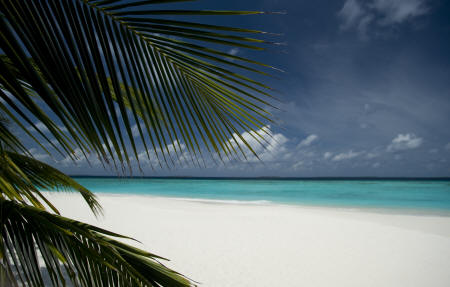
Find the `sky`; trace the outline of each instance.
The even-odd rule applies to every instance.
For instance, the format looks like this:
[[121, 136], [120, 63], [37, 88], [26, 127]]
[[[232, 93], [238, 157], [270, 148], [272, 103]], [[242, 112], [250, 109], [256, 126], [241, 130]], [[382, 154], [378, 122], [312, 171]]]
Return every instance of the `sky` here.
[[[271, 110], [278, 122], [264, 127], [272, 135], [265, 147], [256, 147], [262, 162], [251, 156], [247, 162], [226, 162], [222, 164], [212, 164], [205, 168], [194, 167], [183, 161], [174, 169], [152, 170], [147, 159], [142, 161], [143, 173], [135, 170], [133, 176], [276, 176], [299, 177], [348, 176], [436, 177], [450, 176], [450, 16], [450, 1], [416, 0], [371, 0], [307, 1], [275, 0], [219, 1], [203, 1], [197, 3], [181, 4], [185, 8], [280, 11], [287, 14], [240, 16], [231, 22], [234, 26], [250, 27], [281, 34], [276, 40], [287, 44], [271, 47], [268, 52], [256, 54], [240, 49], [229, 49], [229, 53], [260, 60], [281, 68], [286, 72], [278, 75], [279, 79], [264, 79], [270, 85], [280, 91], [278, 109]], [[115, 175], [115, 171], [105, 170], [95, 158], [89, 165], [85, 158], [75, 162], [62, 158], [52, 159], [33, 147], [34, 156], [71, 175]], [[213, 19], [219, 24], [230, 24], [230, 19]], [[213, 21], [207, 18], [198, 18], [204, 22]]]

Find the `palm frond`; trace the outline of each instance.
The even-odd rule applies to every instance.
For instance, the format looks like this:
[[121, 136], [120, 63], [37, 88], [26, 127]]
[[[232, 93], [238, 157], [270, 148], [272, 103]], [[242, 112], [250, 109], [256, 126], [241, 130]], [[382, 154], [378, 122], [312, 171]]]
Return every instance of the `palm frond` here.
[[65, 277], [75, 286], [193, 286], [192, 282], [180, 274], [162, 265], [159, 261], [166, 259], [118, 241], [114, 238], [128, 238], [100, 228], [53, 214], [31, 206], [27, 206], [0, 198], [0, 209], [2, 213], [0, 225], [0, 267], [9, 279], [24, 286], [45, 286], [39, 261], [44, 261], [52, 286], [66, 286]]
[[56, 207], [51, 204], [41, 192], [41, 190], [72, 191], [76, 191], [80, 193], [91, 209], [97, 215], [101, 213], [101, 208], [94, 194], [70, 177], [47, 164], [30, 157], [13, 152], [3, 150], [0, 154], [0, 192], [6, 199], [18, 201], [24, 204], [31, 204], [38, 208], [45, 209], [45, 204], [55, 212], [59, 213]]
[[[241, 148], [236, 149], [230, 142], [231, 138], [254, 151], [244, 138], [238, 140], [237, 131], [249, 131], [258, 140], [263, 140], [264, 136], [256, 132], [272, 120], [266, 108], [271, 106], [271, 88], [251, 77], [270, 75], [260, 68], [274, 69], [268, 65], [222, 51], [221, 47], [236, 47], [244, 49], [265, 50], [267, 45], [278, 44], [259, 37], [270, 34], [256, 30], [174, 20], [176, 16], [197, 15], [231, 16], [263, 14], [259, 11], [165, 10], [153, 8], [154, 4], [169, 4], [176, 1], [90, 1], [73, 0], [50, 1], [0, 0], [0, 47], [7, 57], [8, 62], [0, 58], [2, 91], [0, 97], [6, 102], [0, 104], [2, 111], [12, 110], [15, 122], [25, 121], [33, 125], [32, 116], [42, 122], [59, 144], [53, 144], [47, 134], [40, 133], [59, 153], [73, 155], [75, 148], [80, 148], [85, 154], [94, 153], [105, 163], [118, 162], [120, 166], [130, 165], [130, 157], [140, 160], [132, 128], [135, 123], [146, 151], [153, 149], [161, 165], [171, 166], [181, 154], [181, 143], [185, 143], [188, 151], [198, 159], [203, 157], [202, 148], [216, 155], [225, 156], [245, 155]], [[68, 131], [63, 132], [30, 94], [31, 89]], [[167, 148], [172, 143], [175, 149]], [[13, 76], [20, 73], [20, 78]]]

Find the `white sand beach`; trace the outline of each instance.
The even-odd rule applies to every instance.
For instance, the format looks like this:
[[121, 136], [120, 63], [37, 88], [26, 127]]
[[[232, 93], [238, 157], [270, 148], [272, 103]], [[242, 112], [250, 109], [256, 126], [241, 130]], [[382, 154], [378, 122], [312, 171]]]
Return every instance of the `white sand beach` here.
[[52, 194], [48, 196], [64, 215], [134, 237], [142, 242], [141, 247], [171, 260], [167, 265], [197, 281], [203, 286], [327, 286], [378, 286], [389, 287], [412, 286], [450, 286], [450, 216], [410, 214], [330, 208], [274, 205], [270, 204], [244, 204], [201, 202], [145, 196], [99, 195], [100, 202], [104, 208], [105, 216], [99, 219], [94, 218], [79, 195], [71, 194]]

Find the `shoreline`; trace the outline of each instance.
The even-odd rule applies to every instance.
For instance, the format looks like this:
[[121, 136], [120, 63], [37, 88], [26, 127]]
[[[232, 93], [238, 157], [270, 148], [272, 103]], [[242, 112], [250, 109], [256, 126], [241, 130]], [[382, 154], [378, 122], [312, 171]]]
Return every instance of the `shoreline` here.
[[[388, 206], [384, 207], [366, 206], [319, 204], [292, 202], [286, 203], [261, 199], [253, 200], [218, 199], [214, 199], [197, 197], [185, 197], [169, 196], [150, 194], [128, 193], [100, 192], [92, 192], [97, 196], [120, 197], [141, 197], [157, 199], [164, 199], [189, 202], [194, 202], [204, 204], [215, 204], [252, 206], [256, 205], [265, 206], [277, 206], [307, 208], [319, 208], [346, 211], [357, 211], [371, 213], [373, 213], [407, 215], [430, 216], [435, 216], [450, 217], [450, 209], [445, 209], [429, 208], [425, 207], [421, 208], [415, 207], [394, 207]], [[43, 193], [50, 195], [62, 193], [57, 191], [43, 191]]]
[[143, 243], [127, 242], [172, 260], [163, 263], [205, 286], [372, 286], [437, 286], [447, 286], [450, 282], [450, 217], [430, 215], [377, 213], [351, 209], [274, 205], [213, 204], [162, 197], [97, 193], [100, 202], [104, 208], [104, 216], [96, 220], [78, 194], [46, 192], [50, 199], [63, 215], [108, 229], [115, 232], [133, 237]]

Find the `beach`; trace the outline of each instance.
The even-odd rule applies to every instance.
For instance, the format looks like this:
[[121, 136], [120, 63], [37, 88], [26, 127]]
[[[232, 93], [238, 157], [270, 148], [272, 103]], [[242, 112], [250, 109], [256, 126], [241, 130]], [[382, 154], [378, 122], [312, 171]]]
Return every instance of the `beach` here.
[[46, 192], [49, 198], [63, 215], [133, 237], [141, 242], [132, 244], [169, 259], [163, 263], [205, 286], [385, 286], [450, 286], [450, 214], [434, 214], [397, 210], [358, 209], [257, 203], [247, 203], [228, 201], [191, 200], [141, 195], [97, 194], [104, 211], [104, 217], [95, 218], [78, 194]]

